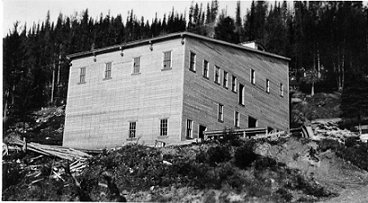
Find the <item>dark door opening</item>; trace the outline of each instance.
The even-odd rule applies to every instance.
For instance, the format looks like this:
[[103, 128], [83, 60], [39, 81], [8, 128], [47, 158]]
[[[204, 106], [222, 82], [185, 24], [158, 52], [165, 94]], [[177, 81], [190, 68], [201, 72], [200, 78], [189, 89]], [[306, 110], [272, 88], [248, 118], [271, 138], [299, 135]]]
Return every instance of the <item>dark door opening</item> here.
[[253, 118], [254, 117], [249, 116], [248, 123], [248, 128], [256, 128], [257, 126], [257, 119]]
[[204, 139], [204, 130], [205, 132], [207, 128], [205, 126], [199, 125], [199, 138]]

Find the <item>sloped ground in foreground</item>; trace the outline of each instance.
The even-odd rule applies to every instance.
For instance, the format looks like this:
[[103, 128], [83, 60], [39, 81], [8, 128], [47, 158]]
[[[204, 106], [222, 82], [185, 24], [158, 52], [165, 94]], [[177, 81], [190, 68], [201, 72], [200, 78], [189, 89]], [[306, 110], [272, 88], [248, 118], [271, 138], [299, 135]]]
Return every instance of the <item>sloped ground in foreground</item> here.
[[[76, 177], [80, 184], [80, 188], [75, 184], [72, 177], [66, 173], [61, 173], [61, 179], [51, 175], [52, 168], [66, 163], [45, 157], [36, 161], [31, 165], [40, 165], [41, 172], [36, 178], [24, 168], [31, 167], [28, 161], [31, 155], [19, 156], [17, 162], [8, 161], [3, 174], [3, 178], [7, 183], [3, 190], [2, 200], [80, 201], [87, 196], [93, 201], [109, 201], [114, 200], [115, 196], [110, 186], [114, 185], [125, 197], [129, 201], [215, 202], [242, 202], [246, 201], [259, 202], [266, 202], [314, 201], [334, 196], [333, 192], [318, 184], [317, 181], [307, 176], [300, 170], [289, 167], [285, 164], [254, 153], [256, 143], [261, 144], [268, 143], [264, 141], [242, 141], [235, 139], [218, 142], [186, 146], [181, 146], [162, 148], [154, 148], [138, 145], [129, 145], [115, 150], [111, 150], [95, 156], [89, 160], [88, 166], [81, 174]], [[110, 174], [111, 179], [107, 181], [105, 174]], [[283, 143], [276, 143], [277, 146]], [[23, 165], [21, 170], [19, 165]]]
[[[273, 158], [279, 162], [284, 163], [290, 168], [297, 169], [301, 171], [303, 175], [316, 181], [318, 184], [334, 193], [339, 194], [340, 198], [348, 193], [361, 190], [365, 191], [368, 185], [368, 172], [360, 168], [353, 164], [353, 160], [346, 160], [341, 157], [348, 158], [350, 157], [346, 154], [353, 150], [333, 140], [316, 142], [300, 138], [292, 138], [287, 140], [281, 145], [270, 145], [269, 143], [265, 143], [258, 145], [256, 152], [265, 156]], [[368, 195], [363, 193], [362, 199], [368, 198]], [[368, 155], [368, 151], [365, 151], [365, 158]], [[357, 158], [360, 154], [356, 153], [355, 155]], [[341, 146], [337, 149], [336, 145]]]

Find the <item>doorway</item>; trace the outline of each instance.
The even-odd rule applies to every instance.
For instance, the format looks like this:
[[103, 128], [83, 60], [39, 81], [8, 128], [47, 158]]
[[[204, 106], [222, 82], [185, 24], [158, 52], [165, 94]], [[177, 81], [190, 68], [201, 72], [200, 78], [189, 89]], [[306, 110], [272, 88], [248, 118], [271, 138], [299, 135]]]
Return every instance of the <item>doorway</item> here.
[[207, 128], [205, 127], [207, 126], [199, 125], [199, 138], [204, 139], [204, 130], [205, 132]]
[[248, 128], [256, 128], [257, 126], [257, 119], [253, 118], [254, 117], [249, 116], [248, 121]]

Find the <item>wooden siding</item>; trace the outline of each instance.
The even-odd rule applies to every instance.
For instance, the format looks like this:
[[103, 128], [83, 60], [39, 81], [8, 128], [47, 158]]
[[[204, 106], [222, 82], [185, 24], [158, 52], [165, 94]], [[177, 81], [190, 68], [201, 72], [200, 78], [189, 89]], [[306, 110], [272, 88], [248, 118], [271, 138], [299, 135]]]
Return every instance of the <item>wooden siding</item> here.
[[[124, 56], [120, 55], [120, 50], [95, 56], [97, 61], [95, 63], [92, 56], [73, 60], [70, 70], [68, 95], [67, 100], [66, 117], [63, 141], [64, 146], [90, 149], [120, 146], [131, 141], [128, 138], [130, 121], [137, 121], [136, 138], [140, 137], [140, 143], [153, 144], [155, 140], [162, 140], [166, 142], [178, 142], [180, 139], [182, 111], [184, 46], [180, 38], [159, 42], [153, 44], [153, 50], [149, 50], [150, 45], [144, 45], [123, 50]], [[162, 70], [163, 52], [172, 50], [172, 70]], [[168, 137], [160, 137], [160, 121], [163, 117], [168, 119]], [[133, 58], [140, 56], [140, 74], [133, 75]], [[104, 80], [105, 63], [112, 62], [111, 79]], [[85, 84], [79, 84], [80, 67], [86, 67]]]
[[[198, 137], [199, 125], [204, 125], [209, 130], [220, 130], [226, 128], [234, 128], [234, 111], [240, 112], [240, 128], [248, 128], [248, 116], [252, 116], [258, 120], [258, 127], [269, 127], [282, 130], [289, 128], [289, 106], [288, 65], [287, 61], [238, 49], [193, 38], [187, 38], [185, 47], [184, 90], [184, 100], [182, 126], [182, 140], [185, 140], [185, 127], [187, 119], [194, 120], [193, 131], [194, 137]], [[243, 84], [245, 88], [245, 105], [243, 106], [238, 104], [239, 89], [239, 83]], [[189, 59], [191, 50], [196, 54], [196, 72], [189, 71]], [[203, 77], [203, 60], [209, 61], [209, 79]], [[218, 122], [218, 104], [224, 105], [224, 122]], [[214, 83], [214, 66], [220, 67], [220, 84]], [[231, 79], [232, 75], [237, 76], [237, 93], [231, 91], [232, 80]], [[223, 79], [224, 69], [228, 74], [228, 88], [224, 88], [222, 83]], [[250, 79], [250, 69], [254, 69], [256, 77], [255, 85], [251, 84]], [[279, 83], [284, 84], [284, 96], [280, 97]], [[270, 94], [265, 91], [267, 78], [270, 82]]]

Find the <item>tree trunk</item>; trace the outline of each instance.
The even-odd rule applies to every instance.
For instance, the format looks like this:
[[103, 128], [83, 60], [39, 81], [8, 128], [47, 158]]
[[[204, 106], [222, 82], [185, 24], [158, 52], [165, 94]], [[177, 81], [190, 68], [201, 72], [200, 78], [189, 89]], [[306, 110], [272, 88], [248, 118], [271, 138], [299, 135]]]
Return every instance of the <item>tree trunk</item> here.
[[60, 66], [61, 62], [61, 55], [59, 55], [58, 65], [57, 78], [57, 83], [56, 83], [58, 87], [60, 84], [60, 68], [61, 64]]
[[11, 104], [14, 105], [15, 101], [15, 90], [16, 88], [15, 83], [12, 87], [11, 100]]
[[321, 70], [320, 61], [320, 57], [319, 50], [317, 50], [317, 78], [320, 79], [321, 77]]
[[51, 92], [51, 97], [50, 101], [51, 105], [53, 104], [54, 90], [54, 88], [55, 84], [54, 86], [55, 80], [55, 64], [54, 62], [52, 69], [52, 77]]
[[311, 96], [314, 96], [314, 82], [312, 82], [311, 91]]
[[5, 98], [3, 98], [3, 102], [5, 102], [4, 104], [3, 115], [3, 119], [4, 129], [6, 129], [6, 128], [5, 124], [7, 120], [8, 106], [8, 101], [9, 91], [8, 88], [5, 92]]

